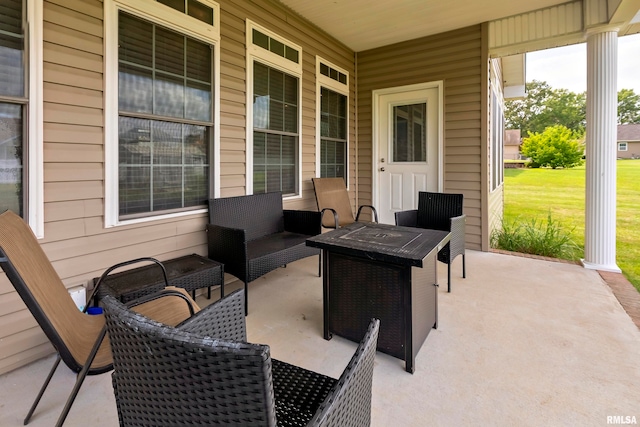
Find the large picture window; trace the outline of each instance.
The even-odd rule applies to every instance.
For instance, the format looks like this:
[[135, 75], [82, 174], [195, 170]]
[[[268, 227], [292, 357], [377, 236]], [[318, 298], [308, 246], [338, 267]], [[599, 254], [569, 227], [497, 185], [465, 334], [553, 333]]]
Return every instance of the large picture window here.
[[[213, 76], [214, 52], [213, 45], [147, 19], [119, 10], [118, 15], [118, 211], [120, 220], [202, 208], [209, 197], [210, 171], [210, 153], [213, 135]], [[198, 15], [208, 22], [213, 10], [203, 12], [198, 9]], [[190, 0], [186, 5], [196, 4], [201, 8], [202, 4]], [[196, 9], [184, 7], [183, 12]]]
[[24, 217], [25, 213], [25, 177], [23, 165], [25, 158], [25, 133], [26, 125], [25, 120], [28, 103], [26, 81], [26, 36], [25, 32], [26, 12], [22, 0], [4, 0], [0, 5], [0, 212], [9, 209]]

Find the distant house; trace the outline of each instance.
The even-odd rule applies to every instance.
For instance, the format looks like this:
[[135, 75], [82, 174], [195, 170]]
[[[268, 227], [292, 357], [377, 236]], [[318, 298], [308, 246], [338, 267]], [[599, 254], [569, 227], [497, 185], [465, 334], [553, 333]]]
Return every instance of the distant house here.
[[521, 159], [520, 150], [521, 142], [521, 134], [520, 129], [516, 129], [512, 130], [505, 130], [504, 141], [504, 152], [503, 156], [504, 160], [517, 160]]
[[623, 124], [617, 126], [617, 158], [640, 158], [640, 124]]

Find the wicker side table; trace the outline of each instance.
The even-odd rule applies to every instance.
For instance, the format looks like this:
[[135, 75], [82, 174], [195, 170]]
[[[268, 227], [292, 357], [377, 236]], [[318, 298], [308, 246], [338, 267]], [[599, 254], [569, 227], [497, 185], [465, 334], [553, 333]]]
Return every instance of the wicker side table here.
[[[166, 270], [169, 285], [183, 288], [191, 293], [195, 299], [195, 290], [202, 288], [208, 288], [207, 298], [211, 299], [211, 287], [220, 285], [221, 298], [224, 294], [224, 268], [222, 264], [196, 254], [192, 254], [162, 262]], [[110, 295], [125, 303], [145, 295], [159, 291], [165, 287], [164, 279], [160, 267], [154, 263], [144, 266], [112, 274], [106, 277], [98, 292], [98, 299], [106, 295]], [[99, 278], [94, 278], [92, 283], [96, 284]]]

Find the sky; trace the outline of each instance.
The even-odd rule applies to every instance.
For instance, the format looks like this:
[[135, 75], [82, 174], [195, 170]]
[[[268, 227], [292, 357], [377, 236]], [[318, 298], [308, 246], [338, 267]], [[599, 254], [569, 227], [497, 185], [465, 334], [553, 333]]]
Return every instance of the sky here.
[[[545, 81], [554, 89], [564, 88], [576, 93], [586, 92], [586, 43], [528, 53], [526, 57], [526, 81], [530, 82], [534, 80]], [[618, 89], [633, 89], [636, 94], [640, 94], [640, 34], [630, 35], [618, 38]]]

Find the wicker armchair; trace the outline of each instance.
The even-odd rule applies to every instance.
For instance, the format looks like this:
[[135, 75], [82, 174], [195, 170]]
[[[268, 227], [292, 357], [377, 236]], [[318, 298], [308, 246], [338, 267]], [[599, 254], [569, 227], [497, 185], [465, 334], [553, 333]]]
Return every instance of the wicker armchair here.
[[374, 319], [351, 360], [338, 380], [270, 358], [269, 346], [246, 343], [243, 290], [240, 289], [196, 314], [190, 319], [174, 328], [153, 321], [128, 309], [116, 299], [107, 296], [103, 301], [114, 361], [113, 385], [121, 426], [196, 425], [281, 426], [311, 425], [318, 426], [370, 426], [372, 377], [379, 325], [379, 321]]
[[438, 260], [448, 265], [448, 292], [451, 292], [451, 264], [458, 255], [462, 255], [463, 278], [466, 278], [465, 249], [465, 231], [466, 217], [463, 213], [463, 194], [419, 192], [418, 209], [396, 212], [395, 217], [396, 225], [441, 230], [451, 232], [450, 242], [438, 252]]
[[[213, 199], [209, 199], [209, 223], [206, 228], [208, 247], [208, 258], [223, 263], [225, 272], [235, 276], [244, 282], [245, 292], [245, 310], [248, 310], [248, 283], [275, 269], [302, 258], [321, 254], [319, 249], [306, 246], [305, 242], [307, 238], [321, 233], [321, 219], [319, 211], [283, 210], [282, 194], [277, 192], [261, 194]], [[319, 276], [321, 269], [319, 260], [318, 271]]]

